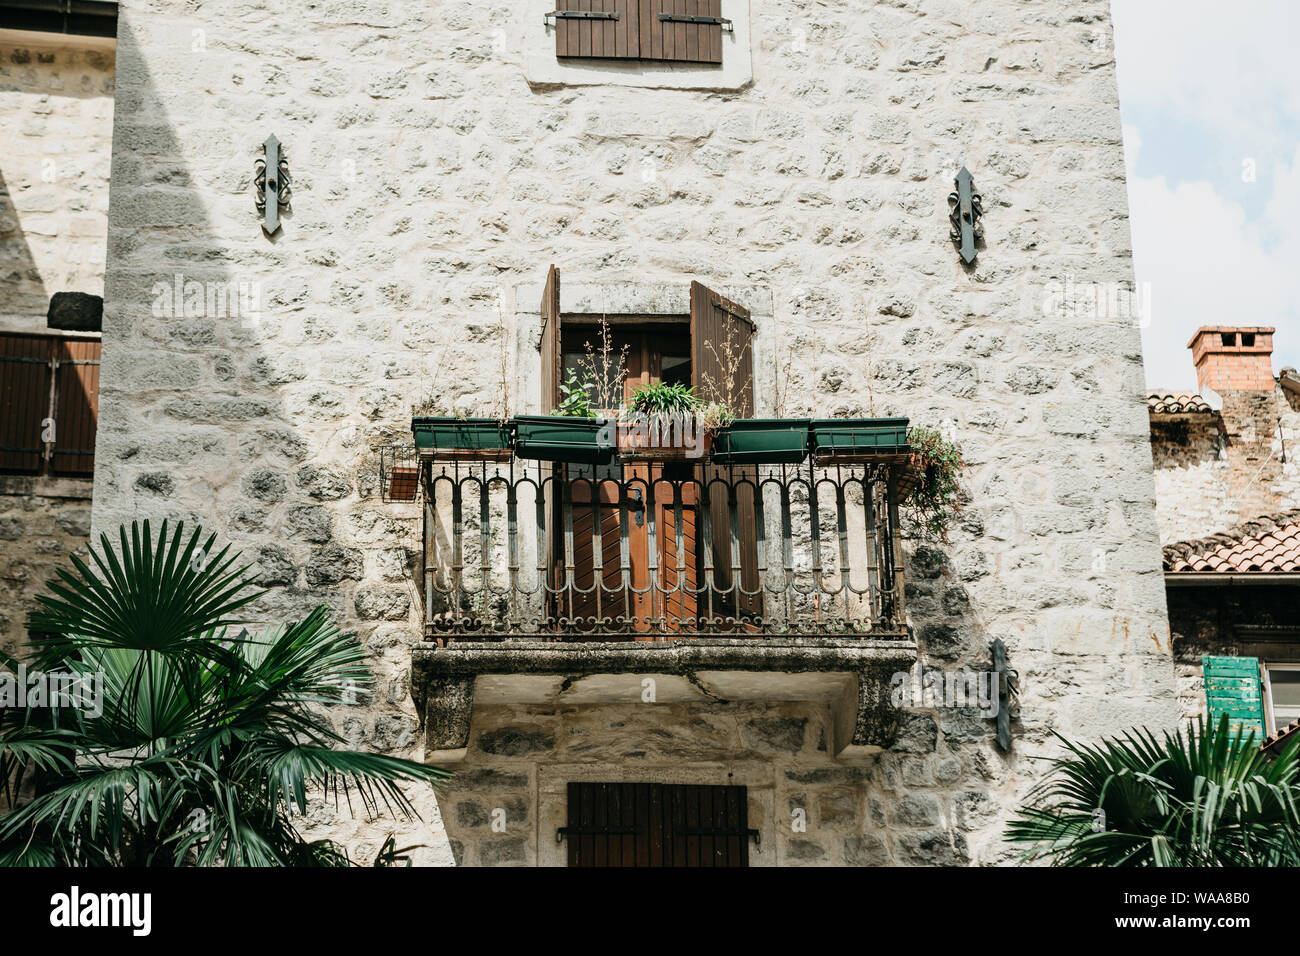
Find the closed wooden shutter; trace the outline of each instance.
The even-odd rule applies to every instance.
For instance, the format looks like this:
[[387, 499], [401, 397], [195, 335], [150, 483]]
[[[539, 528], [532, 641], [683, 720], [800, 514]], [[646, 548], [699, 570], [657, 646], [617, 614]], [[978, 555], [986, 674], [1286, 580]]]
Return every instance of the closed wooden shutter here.
[[[0, 473], [88, 476], [93, 473], [97, 415], [101, 344], [99, 340], [31, 334], [0, 334]], [[53, 429], [48, 429], [47, 420], [53, 420]]]
[[639, 33], [640, 29], [639, 0], [558, 0], [558, 10], [575, 12], [602, 12], [615, 14], [616, 19], [556, 17], [555, 24], [557, 57], [576, 58], [637, 58], [639, 54]]
[[1222, 715], [1227, 714], [1229, 731], [1233, 734], [1239, 729], [1255, 733], [1261, 741], [1265, 735], [1262, 690], [1259, 661], [1252, 657], [1233, 657], [1204, 655], [1202, 659], [1207, 708], [1211, 728], [1217, 727]]
[[[736, 418], [753, 417], [754, 403], [752, 336], [755, 328], [748, 310], [694, 281], [691, 287], [691, 336], [693, 385], [703, 402], [725, 401]], [[710, 547], [716, 588], [720, 592], [714, 603], [715, 610], [752, 615], [762, 614], [761, 594], [746, 595], [733, 588], [733, 568], [738, 556], [743, 590], [755, 593], [758, 588], [756, 517], [754, 487], [758, 471], [752, 467], [726, 467], [702, 466], [709, 496]], [[735, 502], [729, 499], [733, 487]]]
[[93, 475], [97, 417], [101, 344], [99, 340], [64, 339], [55, 339], [56, 367], [55, 409], [56, 439], [52, 451], [52, 470], [56, 475], [77, 476]]
[[581, 867], [748, 867], [749, 840], [754, 833], [748, 826], [747, 789], [742, 786], [716, 786], [643, 783], [569, 783], [567, 790], [567, 825], [562, 832], [567, 842], [569, 866]]
[[721, 0], [641, 0], [641, 59], [721, 64], [722, 60], [722, 25], [667, 21], [660, 20], [660, 14], [721, 18]]

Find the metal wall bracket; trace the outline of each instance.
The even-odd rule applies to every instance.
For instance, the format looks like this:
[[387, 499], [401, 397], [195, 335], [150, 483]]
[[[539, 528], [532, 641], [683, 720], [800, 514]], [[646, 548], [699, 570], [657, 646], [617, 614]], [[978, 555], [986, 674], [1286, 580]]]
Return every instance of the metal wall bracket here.
[[544, 14], [544, 25], [548, 20], [563, 19], [594, 20], [616, 20], [620, 18], [618, 13], [610, 12], [602, 12], [557, 10]]
[[964, 166], [959, 171], [955, 179], [956, 190], [948, 196], [951, 227], [950, 237], [958, 247], [961, 258], [968, 265], [974, 262], [977, 255], [976, 242], [983, 237], [983, 229], [980, 221], [983, 213], [981, 196], [974, 192], [972, 176]]
[[731, 20], [719, 17], [697, 16], [661, 13], [657, 16], [660, 22], [675, 22], [714, 25], [721, 25], [725, 31], [734, 32], [734, 26]]
[[288, 207], [291, 194], [287, 161], [282, 154], [281, 145], [275, 135], [271, 134], [263, 144], [264, 157], [256, 159], [254, 181], [255, 201], [258, 212], [263, 218], [263, 231], [270, 237], [280, 228], [280, 209]]
[[998, 638], [993, 641], [990, 646], [993, 670], [997, 678], [998, 707], [996, 715], [996, 741], [1000, 749], [1006, 752], [1011, 748], [1011, 738], [1010, 721], [1019, 716], [1019, 695], [1018, 672], [1008, 667], [1006, 649], [1002, 640]]

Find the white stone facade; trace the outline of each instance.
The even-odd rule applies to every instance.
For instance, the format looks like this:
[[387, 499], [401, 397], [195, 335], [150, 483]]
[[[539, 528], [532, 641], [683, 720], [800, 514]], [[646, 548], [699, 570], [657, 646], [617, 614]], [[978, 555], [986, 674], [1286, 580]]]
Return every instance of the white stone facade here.
[[[1049, 305], [1052, 281], [1131, 282], [1129, 230], [1108, 5], [1102, 0], [794, 4], [754, 0], [747, 19], [751, 79], [733, 91], [530, 82], [529, 53], [544, 27], [530, 3], [243, 0], [198, 5], [124, 0], [120, 17], [94, 526], [101, 531], [140, 516], [197, 519], [256, 558], [270, 594], [258, 611], [270, 621], [325, 603], [371, 649], [379, 684], [370, 702], [334, 714], [335, 724], [355, 746], [418, 756], [421, 738], [409, 691], [409, 647], [420, 638], [418, 508], [378, 500], [375, 449], [408, 434], [411, 403], [431, 393], [470, 406], [491, 399], [502, 322], [511, 334], [515, 413], [539, 407], [532, 332], [547, 266], [560, 266], [566, 286], [686, 288], [696, 278], [757, 312], [760, 408], [782, 347], [790, 354], [788, 413], [903, 415], [950, 430], [970, 458], [969, 503], [948, 545], [908, 545], [908, 614], [928, 667], [985, 666], [991, 639], [1004, 639], [1024, 690], [1012, 755], [996, 751], [988, 724], [956, 710], [919, 709], [908, 717], [908, 744], [863, 765], [841, 766], [816, 749], [820, 712], [719, 712], [720, 729], [698, 759], [725, 779], [729, 762], [748, 761], [774, 782], [750, 806], [779, 831], [795, 797], [815, 804], [812, 833], [782, 835], [764, 860], [789, 863], [1006, 862], [1000, 827], [1038, 771], [1030, 757], [1051, 750], [1051, 730], [1082, 738], [1176, 719], [1137, 326]], [[424, 824], [356, 820], [322, 807], [312, 822], [365, 856], [393, 832], [399, 846], [422, 842], [421, 862], [534, 863], [553, 838], [552, 768], [479, 749], [439, 806], [419, 794]], [[248, 185], [261, 144], [273, 132], [285, 147], [294, 195], [280, 235], [263, 237]], [[984, 197], [986, 242], [974, 269], [964, 270], [949, 239], [947, 197], [963, 164]], [[608, 711], [483, 712], [475, 735], [538, 723], [560, 738], [610, 723]], [[253, 292], [258, 309], [216, 315], [162, 301], [175, 279]], [[615, 734], [599, 759], [612, 773], [671, 775], [684, 757], [661, 750], [633, 765]], [[805, 720], [789, 747], [745, 738], [748, 720]], [[479, 809], [507, 808], [508, 833], [478, 828]], [[691, 721], [676, 704], [661, 717], [665, 731]]]

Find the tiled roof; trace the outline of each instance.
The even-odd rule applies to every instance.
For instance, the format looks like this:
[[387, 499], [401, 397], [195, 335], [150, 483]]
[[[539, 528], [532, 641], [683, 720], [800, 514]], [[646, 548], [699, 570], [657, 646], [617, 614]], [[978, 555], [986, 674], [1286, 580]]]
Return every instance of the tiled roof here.
[[1165, 572], [1197, 572], [1232, 574], [1269, 573], [1300, 573], [1300, 508], [1283, 513], [1261, 517], [1220, 533], [1196, 540], [1173, 543], [1165, 546], [1163, 552]]
[[1198, 394], [1184, 393], [1150, 392], [1147, 397], [1148, 412], [1156, 414], [1200, 413], [1209, 413], [1213, 411], [1212, 407]]
[[1300, 720], [1296, 720], [1282, 728], [1278, 732], [1267, 737], [1260, 748], [1266, 751], [1270, 751], [1276, 755], [1280, 754], [1292, 737], [1300, 732]]

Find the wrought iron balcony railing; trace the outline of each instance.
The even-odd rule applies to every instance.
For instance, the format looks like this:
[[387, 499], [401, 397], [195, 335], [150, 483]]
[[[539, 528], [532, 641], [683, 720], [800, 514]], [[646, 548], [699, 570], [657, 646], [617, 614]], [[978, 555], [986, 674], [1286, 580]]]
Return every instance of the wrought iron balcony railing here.
[[503, 463], [420, 462], [418, 479], [423, 505], [425, 632], [429, 639], [665, 640], [684, 637], [836, 636], [885, 638], [905, 636], [897, 511], [888, 464], [723, 467], [698, 463], [627, 463], [608, 466], [564, 465], [515, 459]]

